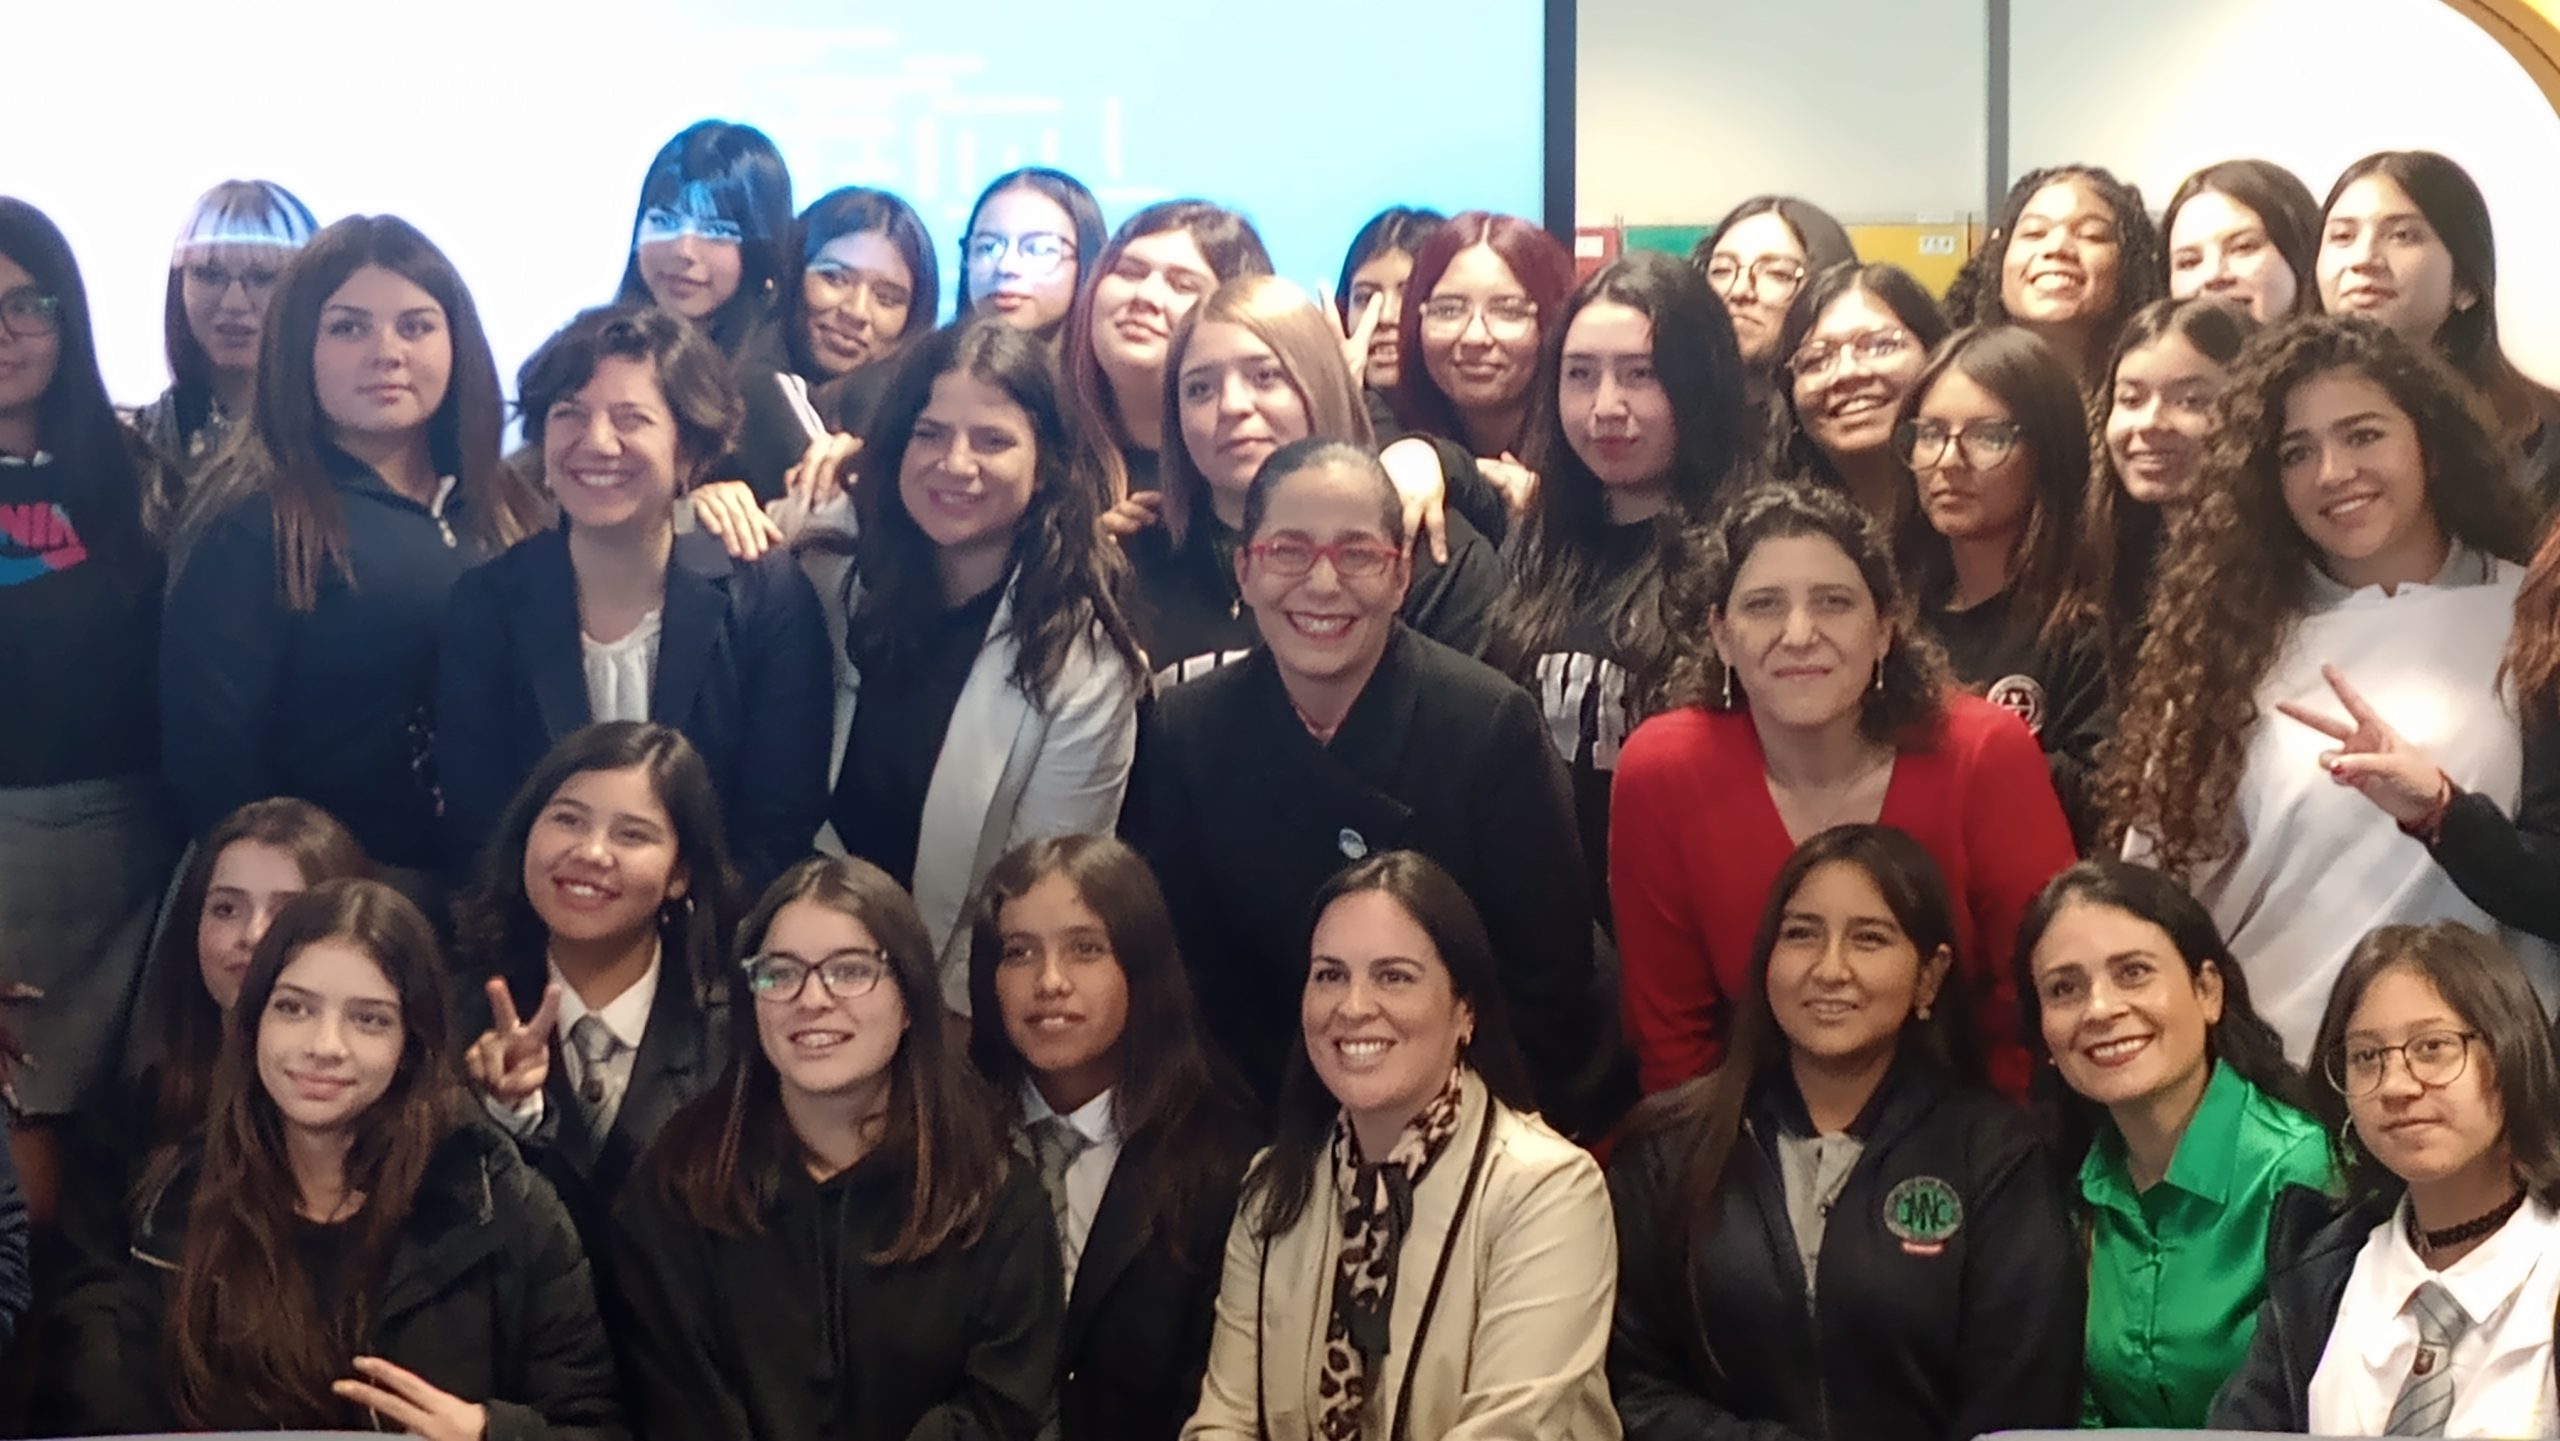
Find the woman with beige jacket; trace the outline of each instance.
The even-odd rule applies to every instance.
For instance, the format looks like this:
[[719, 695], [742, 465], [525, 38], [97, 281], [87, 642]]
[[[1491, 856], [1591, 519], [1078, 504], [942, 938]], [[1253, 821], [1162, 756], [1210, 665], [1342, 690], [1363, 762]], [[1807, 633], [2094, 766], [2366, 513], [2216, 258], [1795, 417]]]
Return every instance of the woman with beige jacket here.
[[1603, 1372], [1615, 1290], [1616, 1250], [1609, 1198], [1595, 1161], [1517, 1105], [1529, 1094], [1496, 981], [1492, 947], [1473, 907], [1449, 874], [1416, 852], [1388, 852], [1355, 862], [1320, 892], [1301, 1013], [1304, 1047], [1282, 1088], [1279, 1138], [1251, 1167], [1228, 1242], [1207, 1376], [1184, 1441], [1492, 1441], [1617, 1441], [1621, 1433]]

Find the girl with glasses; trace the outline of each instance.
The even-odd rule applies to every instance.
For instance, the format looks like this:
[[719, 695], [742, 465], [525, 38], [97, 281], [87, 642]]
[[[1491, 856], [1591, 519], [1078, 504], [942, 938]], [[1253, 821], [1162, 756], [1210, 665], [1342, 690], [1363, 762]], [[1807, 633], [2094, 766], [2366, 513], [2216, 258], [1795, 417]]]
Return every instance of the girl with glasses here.
[[1914, 476], [1917, 504], [1904, 521], [1898, 545], [1924, 621], [1942, 643], [1956, 680], [2019, 715], [2048, 755], [2057, 791], [2079, 837], [2095, 833], [2086, 790], [2096, 754], [2110, 727], [2107, 680], [2093, 606], [2074, 577], [2090, 468], [2088, 433], [2077, 387], [2047, 344], [2021, 327], [1967, 328], [1939, 347], [1912, 385], [1895, 432], [1895, 451]]
[[201, 468], [251, 406], [263, 321], [287, 263], [320, 227], [303, 201], [275, 182], [231, 180], [219, 184], [199, 198], [173, 248], [164, 309], [164, 344], [172, 378], [170, 388], [135, 414], [134, 423], [167, 465], [185, 477]]
[[961, 271], [955, 300], [959, 319], [983, 312], [1000, 317], [1007, 323], [1054, 342], [1073, 303], [1092, 275], [1109, 233], [1096, 198], [1082, 182], [1059, 170], [1034, 166], [1007, 172], [989, 183], [973, 204], [959, 243]]
[[858, 859], [808, 858], [777, 881], [742, 925], [728, 1064], [713, 1087], [672, 1117], [615, 1214], [609, 1313], [647, 1435], [774, 1441], [810, 1436], [1034, 1438], [1054, 1404], [1062, 1311], [1061, 1266], [1049, 1201], [1031, 1167], [1009, 1154], [997, 1126], [998, 1106], [968, 1070], [944, 1010], [935, 952], [916, 907], [888, 875]]
[[[2486, 926], [2488, 917], [2410, 837], [2376, 824], [2326, 738], [2286, 714], [2333, 716], [2339, 682], [2397, 724], [2457, 782], [2512, 813], [2520, 793], [2523, 736], [2501, 688], [2531, 521], [2508, 454], [2488, 432], [2458, 376], [2423, 349], [2367, 319], [2305, 318], [2255, 337], [2239, 355], [2187, 522], [2173, 529], [2097, 795], [2110, 826], [2133, 833], [2126, 853], [2178, 874], [2207, 906], [2292, 1056], [2306, 1057], [2319, 1010], [2349, 949], [2375, 925], [2449, 918]], [[2519, 954], [2548, 976], [2549, 953], [2528, 945]], [[2421, 814], [2409, 834], [2430, 837], [2437, 828]]]
[[1889, 531], [1913, 510], [1914, 480], [1893, 450], [1892, 437], [1905, 399], [1931, 353], [1952, 329], [1930, 292], [1897, 266], [1876, 265], [1835, 267], [1812, 278], [1789, 310], [1773, 351], [1784, 408], [1771, 435], [1772, 470], [1779, 476], [1841, 489]]
[[1569, 784], [1533, 699], [1500, 673], [1414, 633], [1396, 618], [1409, 580], [1402, 506], [1376, 458], [1360, 446], [1309, 438], [1265, 459], [1247, 495], [1234, 572], [1263, 644], [1243, 660], [1164, 693], [1149, 736], [1142, 847], [1163, 883], [1209, 1032], [1266, 1100], [1275, 1093], [1297, 1033], [1286, 1021], [1305, 962], [1278, 941], [1302, 926], [1310, 899], [1342, 863], [1385, 849], [1420, 850], [1457, 877], [1497, 938], [1500, 987], [1523, 1024], [1523, 1046], [1540, 1108], [1570, 1134], [1590, 1125], [1609, 1033], [1593, 961], [1593, 910], [1574, 828]]
[[2246, 1361], [2215, 1400], [2209, 1419], [2214, 1428], [2333, 1435], [2501, 1437], [2551, 1434], [2560, 1403], [2555, 1394], [2555, 1311], [2560, 1309], [2560, 1078], [2543, 1010], [2513, 958], [2482, 934], [2454, 922], [2382, 927], [2361, 941], [2340, 971], [2312, 1049], [2326, 1082], [2315, 1093], [2346, 1181], [2346, 1204], [2297, 1188], [2278, 1203], [2267, 1296]]
[[1774, 404], [1779, 368], [1786, 357], [1779, 351], [1779, 339], [1793, 304], [1808, 282], [1838, 266], [1858, 263], [1853, 243], [1839, 222], [1817, 206], [1796, 197], [1764, 195], [1747, 199], [1728, 212], [1693, 249], [1690, 259], [1728, 310], [1745, 367], [1747, 398], [1757, 412]]
[[1962, 325], [2020, 325], [2044, 339], [2083, 392], [2093, 395], [2124, 319], [2163, 290], [2159, 237], [2138, 190], [2099, 167], [2073, 165], [2039, 169], [2020, 178], [2010, 191], [1998, 220], [1948, 291], [1946, 311]]

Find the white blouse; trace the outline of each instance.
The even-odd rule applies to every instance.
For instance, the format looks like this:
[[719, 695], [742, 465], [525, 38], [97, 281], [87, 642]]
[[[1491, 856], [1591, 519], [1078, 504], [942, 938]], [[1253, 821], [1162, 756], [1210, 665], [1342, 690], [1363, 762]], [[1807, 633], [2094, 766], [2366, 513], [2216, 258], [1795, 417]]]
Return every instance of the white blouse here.
[[653, 610], [625, 637], [607, 644], [582, 634], [583, 664], [592, 722], [643, 721], [650, 719], [650, 698], [662, 631], [661, 611]]

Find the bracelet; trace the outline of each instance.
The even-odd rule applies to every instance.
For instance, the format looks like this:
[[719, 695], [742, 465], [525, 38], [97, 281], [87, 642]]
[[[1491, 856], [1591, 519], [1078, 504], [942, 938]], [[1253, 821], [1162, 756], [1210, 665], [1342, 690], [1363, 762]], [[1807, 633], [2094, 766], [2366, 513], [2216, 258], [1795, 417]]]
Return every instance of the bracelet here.
[[2446, 817], [2459, 792], [2448, 775], [2440, 770], [2437, 797], [2425, 813], [2415, 820], [2398, 823], [2402, 832], [2431, 848], [2437, 844]]

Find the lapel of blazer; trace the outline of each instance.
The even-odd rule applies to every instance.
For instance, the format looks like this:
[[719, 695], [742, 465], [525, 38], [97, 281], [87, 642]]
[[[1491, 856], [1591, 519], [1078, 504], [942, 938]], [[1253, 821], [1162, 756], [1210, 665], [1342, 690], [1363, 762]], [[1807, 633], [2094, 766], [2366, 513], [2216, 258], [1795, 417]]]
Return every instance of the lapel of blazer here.
[[600, 1188], [612, 1189], [671, 1114], [702, 1088], [697, 1079], [703, 1069], [711, 1022], [674, 947], [662, 953], [659, 980], [648, 1021], [635, 1054], [631, 1079], [616, 1111], [614, 1125], [598, 1147], [594, 1174]]
[[937, 951], [948, 961], [961, 917], [990, 844], [1001, 847], [1011, 824], [1009, 809], [994, 804], [1008, 777], [1023, 773], [1037, 747], [1043, 730], [1036, 705], [1013, 682], [1018, 645], [1003, 633], [1009, 625], [1012, 593], [1010, 579], [952, 715], [928, 788], [919, 837], [914, 897]]
[[1065, 1349], [1072, 1354], [1095, 1323], [1099, 1308], [1142, 1250], [1141, 1212], [1145, 1199], [1145, 1172], [1151, 1168], [1151, 1158], [1124, 1146], [1111, 1173], [1078, 1264], [1065, 1319]]
[[699, 530], [676, 534], [667, 574], [659, 654], [652, 684], [650, 715], [662, 724], [680, 728], [692, 712], [695, 698], [724, 631], [735, 566], [718, 539]]
[[522, 644], [545, 737], [544, 748], [586, 725], [592, 716], [584, 669], [582, 627], [578, 610], [575, 577], [564, 526], [526, 541], [530, 561], [518, 571], [518, 603], [511, 607], [509, 623], [522, 626]]
[[1419, 685], [1405, 654], [1411, 640], [1399, 625], [1369, 684], [1357, 698], [1329, 746], [1308, 735], [1267, 652], [1259, 650], [1239, 664], [1253, 667], [1246, 685], [1260, 694], [1248, 704], [1257, 733], [1236, 735], [1241, 782], [1258, 790], [1254, 813], [1265, 817], [1265, 830], [1314, 849], [1307, 859], [1328, 874], [1354, 858], [1399, 846], [1414, 812], [1388, 791], [1407, 752]]

